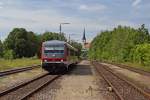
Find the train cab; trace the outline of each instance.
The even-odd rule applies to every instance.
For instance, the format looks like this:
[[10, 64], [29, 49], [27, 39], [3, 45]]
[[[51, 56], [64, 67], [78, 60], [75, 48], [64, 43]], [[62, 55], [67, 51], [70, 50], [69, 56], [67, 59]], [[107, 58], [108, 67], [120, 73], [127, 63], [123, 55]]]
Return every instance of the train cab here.
[[76, 49], [66, 42], [57, 40], [50, 40], [52, 41], [47, 41], [42, 43], [42, 51], [41, 55], [42, 53], [41, 58], [42, 68], [44, 68], [44, 69], [49, 71], [50, 69], [51, 71], [56, 69], [56, 68], [58, 69], [65, 68], [69, 69], [67, 68], [72, 64], [78, 63], [77, 62], [78, 60], [77, 49]]

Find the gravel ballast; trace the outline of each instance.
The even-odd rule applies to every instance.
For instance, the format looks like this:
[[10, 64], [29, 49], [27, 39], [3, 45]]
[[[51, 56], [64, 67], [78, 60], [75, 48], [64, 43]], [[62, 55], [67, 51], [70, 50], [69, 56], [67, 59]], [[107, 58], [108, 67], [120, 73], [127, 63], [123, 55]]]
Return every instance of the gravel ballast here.
[[29, 100], [116, 100], [115, 95], [113, 92], [109, 92], [107, 89], [108, 85], [107, 84], [103, 79], [103, 78], [98, 75], [93, 66], [92, 67], [89, 61], [83, 61], [77, 65], [72, 71], [67, 74], [62, 76], [60, 79], [56, 80], [51, 84], [44, 88], [40, 91], [33, 95]]

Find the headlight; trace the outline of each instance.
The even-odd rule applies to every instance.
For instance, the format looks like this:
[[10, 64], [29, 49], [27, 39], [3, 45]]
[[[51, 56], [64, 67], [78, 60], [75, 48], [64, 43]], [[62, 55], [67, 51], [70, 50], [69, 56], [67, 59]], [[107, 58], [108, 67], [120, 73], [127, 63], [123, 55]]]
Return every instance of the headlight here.
[[61, 62], [63, 62], [63, 59], [61, 59]]
[[47, 62], [47, 60], [44, 60], [44, 62]]

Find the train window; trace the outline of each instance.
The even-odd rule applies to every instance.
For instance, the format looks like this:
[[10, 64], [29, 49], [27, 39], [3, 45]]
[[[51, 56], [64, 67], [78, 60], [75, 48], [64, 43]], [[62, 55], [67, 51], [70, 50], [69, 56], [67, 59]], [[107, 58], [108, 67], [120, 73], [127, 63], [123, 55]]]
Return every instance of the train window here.
[[45, 47], [45, 50], [54, 50], [54, 48], [52, 47]]
[[64, 53], [64, 50], [44, 50], [44, 53], [60, 53], [60, 54]]
[[55, 45], [51, 45], [49, 46], [45, 46], [45, 50], [64, 50], [64, 46]]
[[55, 50], [64, 50], [64, 47], [55, 47]]

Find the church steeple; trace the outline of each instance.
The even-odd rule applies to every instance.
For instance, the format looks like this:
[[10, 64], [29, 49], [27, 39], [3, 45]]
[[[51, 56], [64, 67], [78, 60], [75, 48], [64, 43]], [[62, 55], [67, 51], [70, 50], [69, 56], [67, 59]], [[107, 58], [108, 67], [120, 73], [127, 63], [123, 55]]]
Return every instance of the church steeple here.
[[86, 39], [85, 32], [85, 27], [84, 29], [83, 36], [82, 40], [84, 44], [86, 43]]

